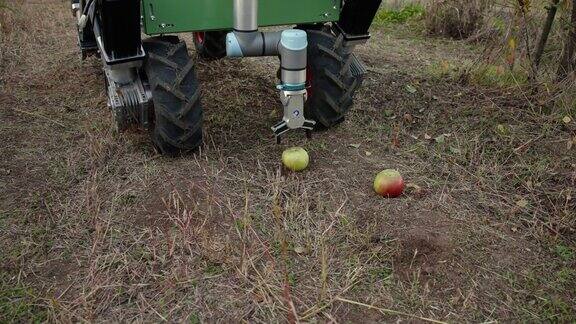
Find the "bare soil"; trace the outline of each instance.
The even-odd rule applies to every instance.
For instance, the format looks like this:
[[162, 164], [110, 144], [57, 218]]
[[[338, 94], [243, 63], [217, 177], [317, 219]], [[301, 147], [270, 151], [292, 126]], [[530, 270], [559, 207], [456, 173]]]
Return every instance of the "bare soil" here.
[[[291, 134], [277, 146], [269, 129], [281, 116], [275, 85], [276, 59], [223, 60], [197, 63], [205, 110], [205, 144], [198, 152], [174, 160], [157, 155], [144, 132], [114, 133], [106, 104], [103, 75], [97, 58], [80, 61], [67, 1], [39, 0], [24, 3], [10, 2], [16, 10], [3, 14], [0, 72], [0, 321], [123, 321], [258, 322], [301, 321], [371, 322], [394, 321], [549, 321], [570, 322], [576, 320], [576, 126], [561, 120], [566, 115], [576, 116], [573, 106], [559, 106], [552, 99], [515, 87], [481, 86], [465, 78], [437, 74], [437, 66], [473, 61], [480, 53], [478, 45], [427, 37], [396, 27], [377, 27], [370, 43], [357, 51], [370, 70], [347, 121], [332, 130], [317, 133], [310, 142], [301, 134]], [[399, 169], [411, 186], [400, 199], [383, 199], [372, 193], [372, 178], [385, 167]], [[313, 157], [310, 169], [296, 175], [281, 170], [280, 156], [285, 147], [303, 145]]]

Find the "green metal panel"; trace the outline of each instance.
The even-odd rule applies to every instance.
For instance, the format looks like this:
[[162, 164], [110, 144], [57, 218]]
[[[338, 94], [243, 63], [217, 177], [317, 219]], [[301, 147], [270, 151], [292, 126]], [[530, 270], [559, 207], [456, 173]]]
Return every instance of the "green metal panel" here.
[[[231, 29], [233, 24], [233, 0], [142, 0], [142, 9], [144, 20], [144, 27], [145, 33], [151, 35], [155, 34], [224, 29]], [[259, 25], [264, 26], [318, 22], [337, 21], [339, 16], [341, 0], [259, 0]]]

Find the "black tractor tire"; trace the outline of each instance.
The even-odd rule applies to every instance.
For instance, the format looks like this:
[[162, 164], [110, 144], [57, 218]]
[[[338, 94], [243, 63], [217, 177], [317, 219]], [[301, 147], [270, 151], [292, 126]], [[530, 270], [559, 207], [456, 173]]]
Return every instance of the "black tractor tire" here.
[[305, 116], [317, 122], [316, 129], [326, 129], [334, 126], [344, 121], [345, 115], [353, 105], [353, 96], [362, 82], [361, 77], [354, 77], [351, 71], [351, 65], [353, 61], [353, 54], [345, 52], [343, 36], [335, 36], [331, 33], [324, 30], [307, 29], [308, 41], [308, 61], [307, 74], [309, 94], [308, 99], [305, 104]]
[[161, 154], [171, 156], [176, 156], [199, 147], [202, 142], [202, 127], [203, 111], [200, 100], [199, 83], [195, 75], [194, 61], [190, 57], [185, 43], [174, 36], [160, 36], [144, 40], [143, 45], [147, 54], [143, 68], [151, 89], [153, 104], [154, 116], [151, 122], [150, 133], [154, 144]]
[[226, 36], [228, 33], [228, 31], [213, 31], [209, 32], [197, 32], [193, 33], [193, 37], [196, 50], [198, 54], [202, 59], [209, 60], [215, 60], [220, 59], [226, 56]]

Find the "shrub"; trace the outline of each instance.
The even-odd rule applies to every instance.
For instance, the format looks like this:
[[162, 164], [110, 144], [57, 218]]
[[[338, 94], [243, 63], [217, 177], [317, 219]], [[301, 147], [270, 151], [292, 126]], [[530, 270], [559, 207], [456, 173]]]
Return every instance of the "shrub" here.
[[381, 9], [377, 14], [375, 21], [380, 24], [393, 23], [404, 23], [410, 19], [419, 18], [424, 14], [424, 7], [420, 5], [416, 4], [410, 4], [405, 6], [401, 10], [387, 9]]
[[491, 1], [487, 0], [431, 0], [427, 6], [426, 11], [426, 27], [428, 32], [433, 35], [439, 35], [459, 39], [464, 39], [470, 37], [484, 26], [485, 20], [485, 14], [491, 5]]
[[528, 80], [528, 74], [520, 68], [510, 69], [500, 65], [492, 65], [488, 64], [479, 66], [472, 70], [470, 77], [472, 82], [479, 85], [490, 87], [495, 87], [507, 88], [526, 84]]

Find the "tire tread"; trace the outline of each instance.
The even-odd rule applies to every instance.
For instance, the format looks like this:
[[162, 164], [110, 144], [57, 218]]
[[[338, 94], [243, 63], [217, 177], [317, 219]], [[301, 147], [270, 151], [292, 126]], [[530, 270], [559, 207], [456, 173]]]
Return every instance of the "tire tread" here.
[[188, 53], [185, 43], [173, 36], [161, 36], [147, 39], [143, 43], [147, 56], [144, 67], [147, 76], [152, 90], [154, 107], [154, 120], [151, 135], [153, 141], [158, 150], [163, 154], [173, 156], [198, 148], [202, 142], [202, 108], [200, 98], [198, 81], [195, 76], [195, 65]]
[[307, 118], [311, 118], [317, 121], [317, 129], [329, 128], [338, 124], [343, 121], [346, 114], [353, 105], [353, 96], [355, 92], [359, 87], [360, 80], [354, 77], [351, 72], [351, 66], [353, 59], [352, 55], [344, 50], [344, 41], [342, 36], [336, 36], [323, 30], [306, 30], [308, 35], [308, 68], [312, 70], [312, 84], [313, 90], [312, 94], [306, 102], [305, 111]]

